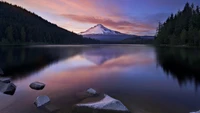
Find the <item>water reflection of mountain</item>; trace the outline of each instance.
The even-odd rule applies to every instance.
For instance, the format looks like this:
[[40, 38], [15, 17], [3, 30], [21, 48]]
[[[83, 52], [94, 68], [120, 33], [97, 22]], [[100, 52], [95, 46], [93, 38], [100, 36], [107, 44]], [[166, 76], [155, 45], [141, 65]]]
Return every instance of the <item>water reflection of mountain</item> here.
[[27, 47], [1, 47], [0, 50], [0, 66], [4, 73], [4, 76], [12, 76], [12, 78], [19, 78], [28, 75], [27, 73], [30, 73], [41, 69], [45, 66], [57, 61], [61, 59], [68, 58], [74, 55], [75, 55], [81, 51], [80, 48], [72, 47], [62, 47], [64, 48], [56, 47], [50, 47], [52, 48], [44, 47], [35, 47], [31, 48]]
[[148, 47], [142, 46], [134, 46], [134, 50], [133, 47], [133, 46], [128, 47], [127, 45], [126, 47], [120, 46], [107, 46], [105, 47], [101, 46], [97, 46], [92, 48], [87, 49], [87, 51], [83, 51], [82, 56], [88, 60], [98, 65], [100, 65], [112, 59], [115, 59], [121, 56], [128, 55], [128, 54], [132, 54], [146, 51], [147, 52], [150, 50], [146, 48]]
[[198, 49], [194, 49], [172, 48], [157, 48], [156, 51], [158, 64], [161, 66], [166, 73], [171, 75], [178, 80], [179, 84], [181, 85], [191, 82], [189, 81], [194, 81], [197, 87], [200, 83], [200, 53]]

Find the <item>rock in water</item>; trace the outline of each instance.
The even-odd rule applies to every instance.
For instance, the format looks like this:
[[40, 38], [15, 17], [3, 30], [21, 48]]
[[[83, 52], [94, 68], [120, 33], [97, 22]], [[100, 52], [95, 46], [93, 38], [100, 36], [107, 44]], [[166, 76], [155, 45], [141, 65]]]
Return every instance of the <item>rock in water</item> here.
[[189, 112], [192, 113], [200, 113], [200, 110], [195, 112]]
[[78, 113], [85, 113], [85, 112], [89, 113], [93, 113], [94, 111], [98, 113], [130, 113], [130, 111], [123, 105], [121, 101], [115, 99], [107, 95], [104, 95], [104, 98], [102, 100], [95, 102], [82, 103], [76, 104], [75, 108], [76, 109], [72, 111]]
[[0, 78], [0, 81], [6, 83], [10, 83], [11, 82], [11, 78]]
[[0, 82], [0, 91], [5, 94], [13, 95], [15, 93], [16, 87], [13, 83], [8, 83]]
[[43, 83], [38, 82], [34, 82], [29, 85], [32, 89], [38, 90], [42, 90], [45, 86], [45, 84]]
[[50, 113], [59, 111], [59, 108], [53, 105], [45, 105], [45, 107], [44, 107], [46, 111], [50, 112]]
[[40, 107], [48, 103], [49, 101], [50, 103], [50, 98], [49, 97], [44, 95], [45, 96], [38, 96], [35, 101], [34, 104], [38, 107]]
[[96, 95], [97, 94], [96, 90], [92, 89], [93, 88], [89, 88], [87, 91], [87, 93], [88, 93], [92, 95]]

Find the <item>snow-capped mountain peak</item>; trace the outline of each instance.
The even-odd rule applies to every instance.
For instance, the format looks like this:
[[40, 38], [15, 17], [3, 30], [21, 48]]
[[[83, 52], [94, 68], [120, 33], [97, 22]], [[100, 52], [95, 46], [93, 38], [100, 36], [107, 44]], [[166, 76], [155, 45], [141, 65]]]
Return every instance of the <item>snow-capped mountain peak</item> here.
[[92, 27], [85, 31], [80, 33], [81, 35], [85, 35], [98, 34], [114, 35], [119, 35], [122, 33], [112, 30], [111, 30], [107, 28], [101, 24], [99, 24], [95, 25], [94, 27]]

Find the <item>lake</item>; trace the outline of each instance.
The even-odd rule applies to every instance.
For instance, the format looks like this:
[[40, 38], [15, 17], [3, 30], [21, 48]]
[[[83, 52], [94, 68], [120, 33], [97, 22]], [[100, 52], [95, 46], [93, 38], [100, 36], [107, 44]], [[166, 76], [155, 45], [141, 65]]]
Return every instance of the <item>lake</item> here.
[[[4, 71], [4, 76], [12, 78], [12, 81], [17, 87], [14, 95], [8, 95], [0, 93], [0, 113], [46, 113], [50, 112], [44, 109], [39, 109], [33, 104], [37, 96], [42, 95], [47, 95], [50, 97], [52, 105], [60, 109], [59, 113], [70, 113], [73, 105], [77, 103], [78, 101], [76, 94], [89, 88], [93, 88], [100, 92], [106, 93], [110, 96], [120, 100], [132, 113], [188, 113], [192, 111], [200, 110], [200, 93], [199, 89], [200, 77], [200, 52], [198, 49], [190, 48], [182, 48], [156, 47], [144, 45], [76, 45], [72, 46], [50, 45], [44, 46], [0, 46], [0, 68]], [[42, 82], [46, 84], [45, 89], [38, 91], [34, 90], [29, 87], [29, 84], [36, 81]]]

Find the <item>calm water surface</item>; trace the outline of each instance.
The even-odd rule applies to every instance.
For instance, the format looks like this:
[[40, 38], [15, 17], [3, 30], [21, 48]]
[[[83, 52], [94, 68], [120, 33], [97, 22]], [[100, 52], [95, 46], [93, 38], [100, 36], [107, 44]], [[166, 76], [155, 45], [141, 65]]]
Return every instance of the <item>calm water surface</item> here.
[[[122, 101], [132, 113], [188, 113], [191, 111], [196, 111], [200, 109], [200, 93], [199, 89], [200, 77], [200, 51], [197, 49], [171, 48], [157, 48], [149, 46], [139, 45], [103, 45], [73, 46], [50, 46], [9, 47], [9, 46], [0, 47], [0, 67], [4, 72], [6, 76], [11, 77], [13, 82], [17, 87], [15, 94], [11, 96], [0, 93], [0, 113], [48, 113], [49, 111], [42, 109], [37, 109], [33, 103], [37, 96], [42, 95], [48, 95], [51, 99], [51, 105], [58, 107], [61, 110], [57, 113], [70, 113], [72, 105], [76, 104], [78, 100], [76, 96], [77, 93], [91, 87], [100, 92], [103, 92]], [[45, 82], [46, 86], [42, 91], [36, 91], [29, 88], [29, 84], [35, 81]]]

